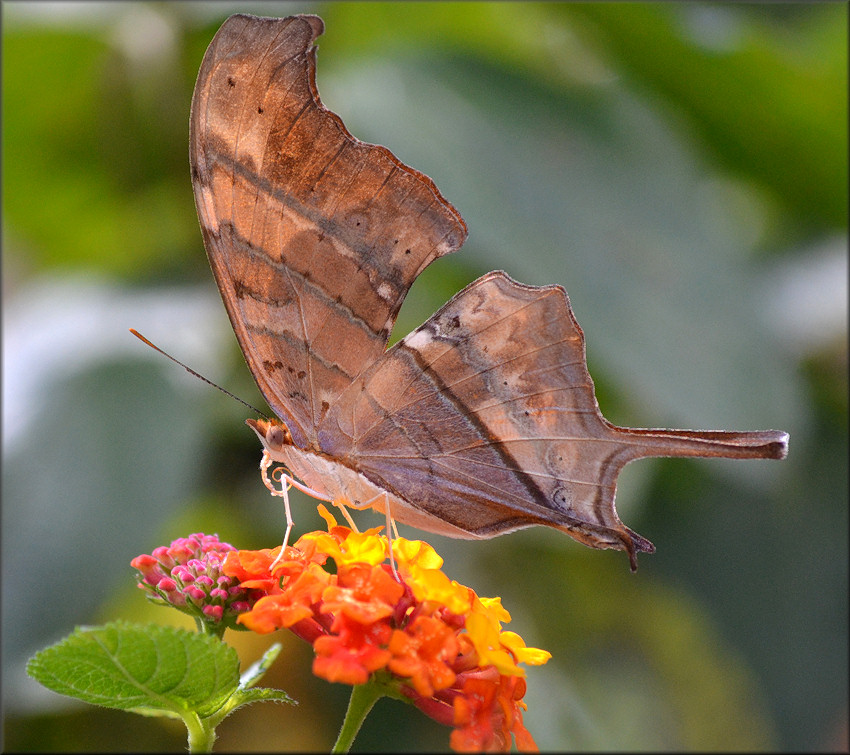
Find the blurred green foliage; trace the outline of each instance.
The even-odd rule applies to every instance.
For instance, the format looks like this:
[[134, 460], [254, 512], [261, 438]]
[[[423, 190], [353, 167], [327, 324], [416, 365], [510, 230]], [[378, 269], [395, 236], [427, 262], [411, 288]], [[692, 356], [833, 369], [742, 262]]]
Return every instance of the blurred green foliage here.
[[[446, 571], [484, 595], [501, 595], [525, 641], [554, 653], [548, 667], [530, 670], [527, 724], [543, 749], [829, 750], [847, 748], [847, 384], [846, 299], [833, 295], [847, 238], [847, 8], [846, 4], [596, 3], [135, 3], [55, 4], [3, 3], [3, 203], [4, 383], [39, 388], [20, 406], [15, 393], [4, 396], [3, 595], [4, 735], [7, 749], [22, 751], [162, 750], [182, 748], [181, 732], [122, 714], [71, 707], [22, 677], [25, 657], [81, 624], [116, 617], [137, 619], [148, 609], [133, 589], [129, 559], [173, 538], [206, 528], [243, 547], [270, 547], [282, 536], [282, 515], [257, 480], [258, 449], [239, 406], [175, 379], [173, 366], [132, 347], [113, 347], [159, 300], [192, 299], [200, 288], [219, 314], [196, 322], [186, 309], [164, 315], [152, 337], [166, 347], [186, 329], [217, 365], [214, 379], [259, 404], [217, 298], [195, 218], [187, 159], [189, 101], [202, 54], [219, 25], [232, 12], [321, 14], [328, 29], [319, 41], [318, 88], [355, 136], [388, 145], [403, 161], [429, 174], [471, 227], [466, 249], [424, 272], [403, 308], [395, 337], [412, 329], [477, 274], [499, 266], [526, 283], [564, 283], [588, 340], [590, 366], [604, 413], [618, 424], [788, 429], [792, 437], [786, 462], [643, 462], [624, 472], [617, 498], [621, 516], [659, 548], [632, 576], [622, 554], [591, 552], [557, 533], [534, 530], [479, 544], [428, 538], [446, 558]], [[222, 751], [328, 749], [344, 712], [348, 690], [312, 678], [308, 648], [283, 637], [285, 651], [269, 681], [302, 702], [295, 709], [248, 710], [221, 727]], [[356, 745], [362, 751], [445, 750], [449, 734], [409, 707], [388, 701], [375, 708]], [[299, 531], [323, 526], [308, 501], [294, 502]], [[234, 639], [246, 663], [262, 654], [262, 637]], [[16, 435], [7, 430], [13, 414], [26, 418]]]

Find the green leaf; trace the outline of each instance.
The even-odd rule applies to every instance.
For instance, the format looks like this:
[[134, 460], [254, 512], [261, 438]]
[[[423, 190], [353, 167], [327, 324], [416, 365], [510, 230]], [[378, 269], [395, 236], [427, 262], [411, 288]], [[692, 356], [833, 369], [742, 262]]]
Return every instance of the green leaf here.
[[241, 690], [246, 690], [256, 685], [278, 657], [282, 647], [279, 643], [275, 643], [265, 651], [261, 659], [250, 666], [241, 676], [239, 686]]
[[235, 704], [226, 711], [228, 715], [232, 712], [240, 707], [256, 702], [263, 701], [282, 702], [295, 705], [297, 701], [288, 696], [284, 691], [277, 689], [262, 687], [264, 688], [247, 688], [236, 693], [233, 698]]
[[278, 656], [282, 648], [281, 644], [275, 643], [264, 653], [261, 659], [251, 665], [241, 676], [238, 688], [226, 703], [213, 715], [206, 719], [205, 724], [213, 728], [233, 712], [243, 706], [262, 701], [282, 702], [295, 705], [297, 701], [288, 696], [284, 691], [270, 688], [254, 688], [268, 670]]
[[217, 711], [235, 692], [239, 683], [239, 661], [234, 649], [215, 638], [172, 627], [114, 622], [100, 627], [79, 627], [67, 638], [35, 655], [27, 665], [28, 673], [49, 689], [93, 704], [151, 715], [176, 715], [182, 717], [191, 710], [203, 718]]

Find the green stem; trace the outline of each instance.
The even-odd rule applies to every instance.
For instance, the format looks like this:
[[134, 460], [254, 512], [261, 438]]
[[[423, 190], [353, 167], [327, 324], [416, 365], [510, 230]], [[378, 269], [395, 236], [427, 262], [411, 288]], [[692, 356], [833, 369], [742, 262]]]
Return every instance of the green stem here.
[[350, 749], [356, 736], [368, 714], [377, 700], [386, 694], [385, 685], [375, 680], [371, 680], [366, 683], [353, 686], [348, 708], [336, 742], [330, 752], [335, 753], [347, 753]]
[[214, 727], [207, 726], [194, 712], [189, 712], [182, 717], [188, 730], [188, 748], [190, 753], [208, 753], [212, 751], [213, 744], [216, 738]]

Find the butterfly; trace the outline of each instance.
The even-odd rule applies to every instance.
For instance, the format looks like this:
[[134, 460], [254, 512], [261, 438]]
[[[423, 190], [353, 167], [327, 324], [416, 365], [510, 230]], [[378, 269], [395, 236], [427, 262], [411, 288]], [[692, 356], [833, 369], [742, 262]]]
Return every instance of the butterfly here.
[[601, 415], [586, 365], [584, 337], [562, 286], [525, 286], [500, 271], [490, 272], [463, 289], [422, 325], [387, 350], [395, 318], [414, 279], [435, 259], [459, 249], [468, 234], [464, 220], [428, 177], [404, 164], [384, 147], [361, 142], [350, 134], [339, 117], [322, 106], [315, 83], [316, 39], [325, 29], [320, 17], [305, 15], [276, 19], [237, 14], [226, 20], [208, 47], [195, 85], [190, 122], [190, 158], [195, 199], [208, 257], [239, 344], [256, 383], [278, 418], [247, 420], [264, 445], [263, 475], [272, 461], [285, 465], [293, 481], [319, 498], [354, 507], [372, 507], [399, 522], [454, 538], [487, 538], [536, 524], [553, 527], [592, 547], [626, 550], [634, 571], [638, 552], [654, 552], [653, 544], [621, 523], [614, 505], [617, 476], [626, 463], [651, 456], [784, 458], [789, 436], [781, 431], [723, 432], [623, 428], [612, 425]]

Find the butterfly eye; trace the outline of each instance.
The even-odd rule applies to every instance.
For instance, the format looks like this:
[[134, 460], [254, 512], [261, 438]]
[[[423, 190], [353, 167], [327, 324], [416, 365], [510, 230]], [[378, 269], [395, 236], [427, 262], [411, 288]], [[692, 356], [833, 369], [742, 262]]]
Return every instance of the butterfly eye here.
[[286, 445], [291, 444], [291, 437], [287, 429], [283, 426], [275, 424], [271, 424], [266, 433], [266, 442], [269, 448], [273, 450], [279, 449]]

